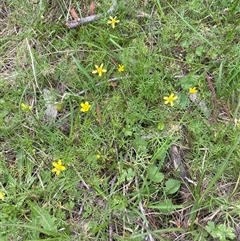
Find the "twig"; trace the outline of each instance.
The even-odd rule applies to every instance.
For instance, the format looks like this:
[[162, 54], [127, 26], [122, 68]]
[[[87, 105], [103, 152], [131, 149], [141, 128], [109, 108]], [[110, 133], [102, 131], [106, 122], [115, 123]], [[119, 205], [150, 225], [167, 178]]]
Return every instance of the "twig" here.
[[[78, 18], [78, 19], [66, 22], [66, 24], [65, 24], [68, 28], [72, 29], [84, 24], [89, 23], [93, 21], [97, 20], [103, 17], [105, 15], [103, 14], [95, 14], [97, 15], [88, 16], [84, 18]], [[107, 14], [110, 14], [114, 12], [116, 8], [117, 2], [117, 0], [113, 0], [112, 3], [111, 7], [108, 9]]]
[[[174, 169], [179, 171], [180, 176], [181, 180], [185, 183], [186, 181], [186, 177], [188, 178], [189, 175], [182, 161], [182, 159], [178, 149], [176, 145], [173, 144], [169, 149], [169, 151], [170, 157], [173, 163]], [[185, 186], [185, 185], [186, 184], [182, 185]]]
[[179, 172], [179, 175], [183, 183], [181, 185], [180, 189], [180, 193], [182, 201], [186, 203], [189, 199], [192, 194], [191, 191], [188, 186], [187, 183], [192, 183], [195, 187], [197, 184], [196, 182], [190, 179], [190, 176], [186, 166], [183, 162], [181, 155], [176, 145], [174, 144], [169, 148], [169, 152], [170, 158], [173, 164], [174, 169]]
[[212, 93], [215, 104], [217, 104], [217, 99], [216, 92], [214, 88], [213, 84], [211, 80], [211, 78], [206, 71], [206, 79], [209, 87]]
[[215, 121], [216, 119], [217, 113], [216, 113], [218, 105], [217, 97], [215, 89], [211, 80], [211, 78], [206, 70], [205, 69], [206, 73], [206, 80], [208, 84], [209, 88], [212, 93], [213, 99], [212, 97], [213, 113], [213, 117]]

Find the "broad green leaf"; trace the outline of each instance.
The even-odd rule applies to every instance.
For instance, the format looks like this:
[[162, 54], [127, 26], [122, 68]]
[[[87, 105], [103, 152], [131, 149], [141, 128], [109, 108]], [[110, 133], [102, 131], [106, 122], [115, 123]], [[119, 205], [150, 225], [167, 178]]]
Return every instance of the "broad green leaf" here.
[[134, 178], [135, 174], [134, 170], [131, 168], [126, 169], [128, 170], [123, 170], [122, 174], [121, 175], [118, 180], [119, 184], [125, 181], [125, 180], [130, 181]]
[[224, 224], [221, 224], [217, 226], [218, 231], [219, 229], [219, 233], [218, 237], [221, 239], [219, 240], [226, 240], [228, 238], [232, 240], [235, 238], [234, 229], [232, 227], [228, 227]]
[[207, 226], [205, 227], [207, 231], [211, 234], [213, 238], [217, 238], [218, 236], [217, 228], [215, 227], [215, 223], [212, 221], [208, 221]]
[[173, 179], [168, 179], [165, 184], [165, 190], [166, 194], [172, 194], [176, 193], [179, 189], [181, 184], [179, 180]]
[[188, 91], [189, 88], [197, 85], [199, 77], [193, 74], [190, 74], [186, 76], [182, 78], [181, 78], [179, 82], [182, 88]]
[[149, 179], [154, 182], [158, 183], [162, 182], [164, 178], [164, 174], [159, 172], [159, 168], [158, 167], [154, 165], [150, 165], [148, 168], [147, 173]]
[[179, 101], [178, 99], [179, 103], [179, 105], [178, 103], [179, 108], [184, 109], [188, 107], [190, 103], [189, 96], [187, 94], [183, 93], [179, 93], [178, 95]]
[[203, 46], [198, 46], [195, 51], [195, 52], [197, 56], [201, 57], [205, 50]]
[[147, 148], [147, 141], [140, 137], [141, 136], [136, 136], [134, 141], [133, 142], [134, 148], [135, 148], [137, 152], [146, 152]]
[[29, 203], [31, 209], [33, 214], [33, 217], [38, 217], [41, 225], [44, 229], [56, 232], [57, 230], [57, 228], [54, 223], [55, 219], [50, 216], [49, 212], [48, 212], [44, 209], [40, 207], [35, 204], [31, 203]]

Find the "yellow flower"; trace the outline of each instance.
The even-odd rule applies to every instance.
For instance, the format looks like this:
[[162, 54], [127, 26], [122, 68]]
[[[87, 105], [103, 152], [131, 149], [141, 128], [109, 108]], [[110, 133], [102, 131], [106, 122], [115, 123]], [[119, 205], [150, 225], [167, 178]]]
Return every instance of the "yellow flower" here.
[[118, 67], [118, 72], [123, 72], [124, 70], [124, 65], [119, 64]]
[[21, 103], [21, 110], [25, 112], [30, 112], [32, 108], [31, 106], [23, 103]]
[[190, 94], [194, 94], [198, 92], [197, 91], [196, 87], [192, 87], [194, 88], [189, 88], [189, 92]]
[[115, 28], [115, 24], [120, 22], [120, 20], [115, 19], [118, 17], [114, 17], [114, 19], [111, 15], [110, 18], [110, 20], [106, 23], [111, 24], [112, 28], [114, 29]]
[[52, 170], [53, 174], [55, 172], [57, 176], [61, 173], [59, 172], [66, 170], [66, 169], [65, 165], [64, 167], [61, 160], [60, 159], [56, 162], [52, 162], [52, 164], [54, 168]]
[[99, 73], [97, 74], [101, 77], [103, 73], [107, 72], [107, 70], [105, 69], [103, 69], [103, 62], [100, 66], [96, 65], [95, 66], [96, 70], [91, 71], [93, 72], [91, 73], [95, 74]]
[[169, 103], [172, 107], [174, 105], [174, 101], [179, 97], [175, 96], [174, 96], [173, 92], [170, 96], [166, 97], [164, 97], [164, 101], [165, 99], [164, 104], [168, 105], [167, 104]]
[[100, 153], [99, 155], [98, 153], [96, 156], [97, 159], [100, 159], [101, 157]]
[[0, 200], [4, 201], [5, 197], [5, 193], [0, 190]]
[[81, 103], [80, 105], [81, 105], [80, 111], [83, 112], [88, 112], [91, 106], [87, 100], [85, 103]]

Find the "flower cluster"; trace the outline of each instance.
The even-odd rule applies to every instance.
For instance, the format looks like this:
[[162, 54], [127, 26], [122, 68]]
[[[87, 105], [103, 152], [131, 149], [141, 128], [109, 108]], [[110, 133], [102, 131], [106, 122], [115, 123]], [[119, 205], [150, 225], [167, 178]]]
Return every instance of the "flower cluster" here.
[[[92, 71], [92, 74], [96, 74], [100, 77], [102, 77], [104, 73], [108, 72], [106, 71], [108, 70], [103, 67], [105, 65], [102, 63], [99, 65], [95, 65], [95, 70]], [[80, 106], [80, 111], [83, 112], [88, 112], [90, 110], [91, 106], [87, 100], [85, 103], [81, 103]], [[116, 23], [118, 23], [121, 21], [116, 19], [118, 18], [116, 16], [114, 17], [110, 16], [110, 20], [106, 23], [111, 24], [111, 25], [114, 30]], [[118, 64], [118, 72], [124, 72], [124, 65], [122, 64]]]
[[[66, 168], [63, 164], [61, 159], [56, 160], [58, 161], [53, 161], [52, 164], [53, 167], [51, 171], [57, 176], [59, 176], [61, 172], [62, 172], [66, 170]], [[169, 96], [165, 96], [163, 97], [165, 106], [169, 104], [172, 108], [174, 106], [174, 102], [178, 99], [178, 96], [173, 93], [172, 92]], [[92, 74], [96, 74], [100, 77], [102, 77], [107, 71], [108, 70], [104, 68], [104, 64], [102, 63], [99, 65], [94, 65], [96, 69], [92, 70]], [[91, 108], [91, 104], [87, 101], [80, 103], [79, 111], [84, 113], [89, 111]], [[110, 16], [110, 20], [106, 22], [108, 23], [106, 24], [110, 24], [113, 29], [117, 26], [116, 25], [121, 21], [119, 20], [118, 20], [116, 16], [114, 17]], [[20, 107], [23, 112], [30, 112], [32, 108], [29, 104], [21, 103]], [[117, 71], [121, 73], [122, 72], [124, 72], [124, 65], [122, 64], [118, 64]], [[192, 87], [190, 88], [189, 89], [189, 94], [195, 94], [197, 93], [197, 89], [196, 87]], [[0, 200], [4, 200], [5, 196], [5, 193], [0, 190]], [[100, 159], [101, 158], [101, 154], [97, 154], [95, 158]]]
[[[163, 97], [164, 99], [164, 104], [171, 104], [169, 105], [173, 107], [174, 105], [174, 101], [178, 99], [178, 96], [175, 96], [172, 92], [169, 96], [165, 96]], [[191, 87], [193, 88], [189, 88], [189, 93], [192, 94], [196, 94], [197, 92], [197, 88], [195, 87]]]
[[20, 103], [22, 104], [19, 106], [21, 106], [21, 110], [24, 112], [30, 112], [32, 108], [31, 106], [24, 103]]
[[[96, 65], [95, 66], [95, 70], [92, 71], [92, 74], [98, 74], [99, 77], [102, 77], [105, 72], [106, 74], [107, 70], [103, 68], [103, 62], [100, 66]], [[118, 72], [124, 72], [124, 65], [120, 64], [118, 64]]]
[[[107, 70], [103, 68], [103, 64], [102, 62], [100, 66], [96, 65], [95, 66], [95, 70], [92, 71], [93, 74], [98, 74], [99, 77], [102, 77], [105, 72], [106, 74]], [[117, 26], [114, 26], [121, 21], [116, 19], [118, 18], [116, 16], [114, 17], [110, 16], [110, 20], [106, 23], [111, 24], [111, 25], [113, 29]], [[120, 64], [118, 66], [118, 72], [123, 72], [124, 70], [124, 65]]]
[[[54, 173], [58, 176], [61, 172], [66, 170], [66, 167], [62, 164], [62, 160], [58, 159], [60, 160], [52, 162], [53, 170], [52, 168], [52, 173]], [[108, 70], [103, 67], [104, 64], [102, 63], [99, 65], [95, 65], [95, 70], [92, 71], [92, 74], [96, 74], [100, 77], [102, 77], [107, 71]], [[91, 107], [90, 103], [88, 101], [84, 101], [86, 102], [80, 103], [80, 112], [82, 112], [84, 113], [89, 111]], [[110, 16], [110, 20], [106, 23], [110, 24], [113, 29], [117, 26], [115, 25], [121, 21], [119, 20], [118, 20], [116, 16], [114, 17]], [[24, 103], [21, 103], [20, 107], [23, 112], [30, 112], [32, 108], [31, 106]], [[124, 65], [120, 64], [118, 64], [118, 72], [123, 72], [124, 70]], [[4, 193], [0, 191], [0, 200], [4, 200]], [[98, 155], [97, 154], [97, 159], [98, 159], [102, 156]]]

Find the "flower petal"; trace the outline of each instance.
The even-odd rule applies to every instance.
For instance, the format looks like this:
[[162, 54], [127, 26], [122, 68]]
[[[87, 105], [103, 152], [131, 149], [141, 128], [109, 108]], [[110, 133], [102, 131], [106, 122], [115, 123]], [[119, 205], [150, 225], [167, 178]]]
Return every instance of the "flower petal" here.
[[52, 165], [55, 167], [58, 165], [57, 162], [52, 162]]

